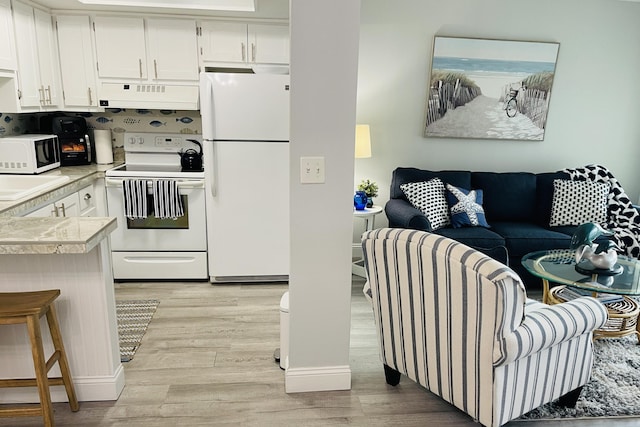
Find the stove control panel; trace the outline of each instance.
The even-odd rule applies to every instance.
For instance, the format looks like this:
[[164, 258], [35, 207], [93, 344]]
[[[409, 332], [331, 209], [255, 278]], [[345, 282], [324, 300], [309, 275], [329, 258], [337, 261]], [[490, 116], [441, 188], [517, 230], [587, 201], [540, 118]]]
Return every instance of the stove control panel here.
[[197, 135], [175, 134], [141, 133], [125, 133], [124, 140], [124, 148], [125, 152], [139, 152], [160, 153], [165, 152], [176, 153], [183, 149], [198, 148], [191, 140], [195, 140], [201, 143], [201, 136]]

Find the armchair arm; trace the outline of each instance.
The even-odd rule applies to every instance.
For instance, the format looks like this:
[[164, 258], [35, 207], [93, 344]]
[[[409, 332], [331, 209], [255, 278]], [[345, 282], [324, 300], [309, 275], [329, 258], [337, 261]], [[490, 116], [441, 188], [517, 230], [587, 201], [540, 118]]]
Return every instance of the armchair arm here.
[[390, 199], [385, 206], [385, 212], [389, 221], [389, 227], [396, 228], [403, 228], [420, 230], [425, 231], [432, 231], [431, 226], [426, 216], [418, 209], [405, 200], [399, 199]]
[[501, 341], [500, 348], [495, 349], [502, 355], [495, 360], [494, 366], [503, 365], [556, 345], [586, 333], [590, 333], [595, 329], [602, 327], [608, 319], [608, 314], [605, 306], [594, 298], [588, 297], [582, 297], [565, 303], [537, 308], [524, 316], [522, 323], [510, 334]]

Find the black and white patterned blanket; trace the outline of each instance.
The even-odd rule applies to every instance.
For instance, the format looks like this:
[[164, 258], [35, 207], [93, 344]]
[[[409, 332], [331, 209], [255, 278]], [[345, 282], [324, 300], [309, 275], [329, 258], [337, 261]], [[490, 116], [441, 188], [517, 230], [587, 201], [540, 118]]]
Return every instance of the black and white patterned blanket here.
[[568, 169], [563, 170], [574, 180], [584, 180], [609, 184], [610, 188], [608, 199], [608, 220], [605, 228], [615, 233], [613, 239], [620, 248], [622, 252], [631, 257], [640, 258], [640, 214], [635, 208], [619, 182], [611, 173], [608, 169], [600, 165], [588, 165], [582, 168]]

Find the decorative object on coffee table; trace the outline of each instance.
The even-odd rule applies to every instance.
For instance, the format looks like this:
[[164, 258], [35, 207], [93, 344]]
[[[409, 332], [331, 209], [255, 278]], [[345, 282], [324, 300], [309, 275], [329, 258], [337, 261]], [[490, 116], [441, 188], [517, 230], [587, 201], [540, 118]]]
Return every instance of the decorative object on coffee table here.
[[571, 249], [575, 250], [575, 260], [576, 264], [575, 268], [579, 273], [589, 275], [594, 274], [613, 275], [622, 273], [622, 267], [618, 264], [616, 264], [618, 247], [615, 243], [609, 240], [597, 244], [593, 242], [602, 235], [611, 237], [613, 233], [604, 229], [598, 224], [590, 222], [579, 225], [571, 240]]

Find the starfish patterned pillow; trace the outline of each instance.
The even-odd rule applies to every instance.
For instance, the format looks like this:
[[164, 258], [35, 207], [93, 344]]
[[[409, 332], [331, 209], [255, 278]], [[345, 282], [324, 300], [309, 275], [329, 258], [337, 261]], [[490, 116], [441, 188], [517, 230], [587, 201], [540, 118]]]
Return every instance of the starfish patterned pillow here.
[[446, 184], [447, 191], [446, 196], [450, 211], [451, 225], [455, 228], [459, 228], [471, 226], [478, 226], [490, 228], [486, 220], [482, 205], [483, 201], [483, 191], [480, 189], [472, 190], [468, 190], [456, 187], [450, 184]]

